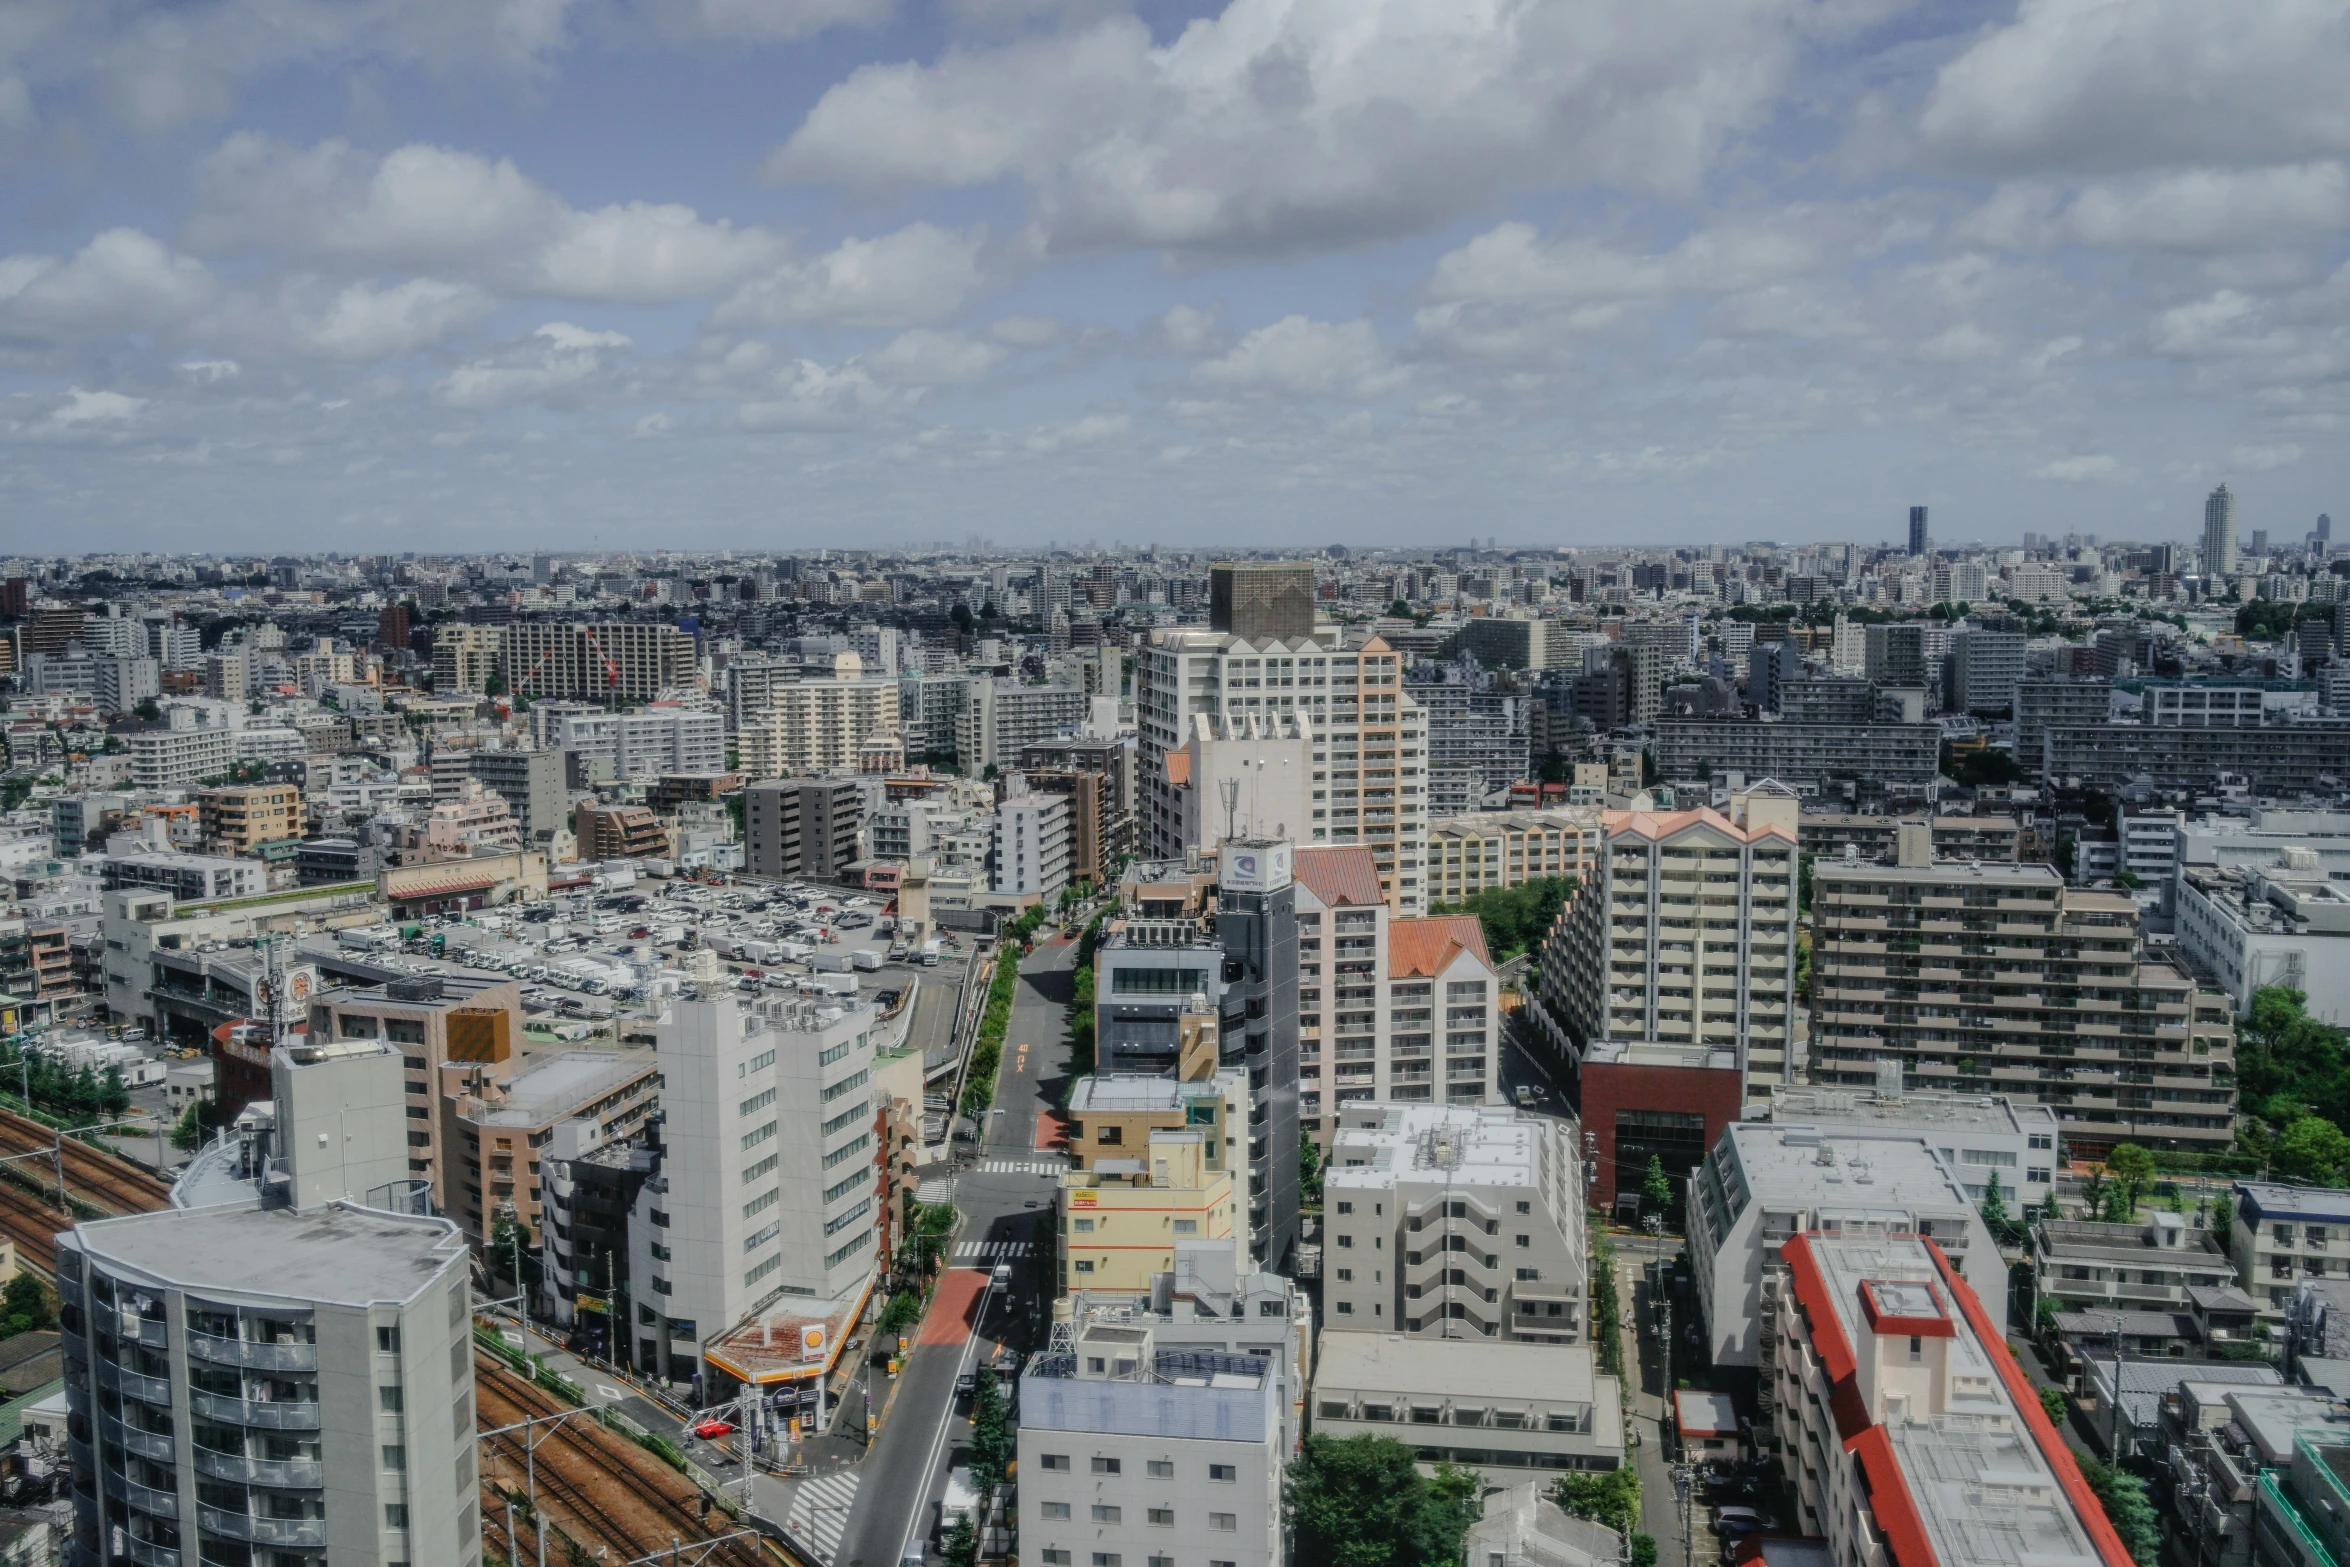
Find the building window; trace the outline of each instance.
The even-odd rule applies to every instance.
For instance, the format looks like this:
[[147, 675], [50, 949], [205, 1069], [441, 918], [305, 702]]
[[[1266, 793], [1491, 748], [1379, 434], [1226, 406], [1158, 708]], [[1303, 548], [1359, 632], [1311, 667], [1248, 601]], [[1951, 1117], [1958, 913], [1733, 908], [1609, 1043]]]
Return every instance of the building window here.
[[1237, 1527], [1236, 1514], [1212, 1512], [1209, 1515], [1209, 1526], [1212, 1530], [1222, 1532], [1234, 1532]]
[[1174, 1513], [1172, 1508], [1151, 1507], [1147, 1511], [1147, 1521], [1151, 1526], [1172, 1527], [1174, 1523]]
[[1091, 1460], [1091, 1472], [1098, 1474], [1107, 1474], [1114, 1475], [1122, 1472], [1122, 1460], [1116, 1457], [1095, 1456]]
[[1161, 1479], [1172, 1479], [1174, 1474], [1174, 1467], [1171, 1460], [1147, 1460], [1146, 1471], [1149, 1477]]
[[1211, 1463], [1208, 1467], [1210, 1480], [1219, 1483], [1235, 1483], [1237, 1478], [1236, 1466], [1228, 1464], [1217, 1464]]
[[1122, 1509], [1119, 1505], [1098, 1503], [1091, 1506], [1090, 1515], [1092, 1522], [1114, 1524], [1122, 1522]]
[[393, 1530], [404, 1530], [408, 1529], [407, 1506], [402, 1503], [386, 1503], [384, 1507], [385, 1519], [385, 1528]]
[[1071, 1516], [1071, 1507], [1069, 1503], [1048, 1501], [1041, 1504], [1041, 1516], [1046, 1520], [1068, 1520]]
[[1039, 1463], [1043, 1470], [1050, 1471], [1067, 1472], [1070, 1468], [1070, 1457], [1065, 1454], [1048, 1454], [1040, 1455]]
[[1069, 1567], [1071, 1560], [1071, 1553], [1065, 1549], [1047, 1547], [1041, 1550], [1040, 1557], [1046, 1567]]

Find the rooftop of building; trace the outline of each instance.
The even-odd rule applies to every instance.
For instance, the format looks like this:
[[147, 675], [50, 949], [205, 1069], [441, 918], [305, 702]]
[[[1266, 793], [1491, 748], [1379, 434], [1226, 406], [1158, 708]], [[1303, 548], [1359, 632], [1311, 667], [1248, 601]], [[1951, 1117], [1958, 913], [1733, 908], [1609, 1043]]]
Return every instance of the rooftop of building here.
[[1551, 1498], [1542, 1482], [1529, 1481], [1486, 1492], [1479, 1520], [1471, 1524], [1464, 1540], [1464, 1559], [1473, 1564], [1490, 1558], [1528, 1567], [1615, 1567], [1623, 1558], [1624, 1538], [1603, 1524], [1567, 1513]]
[[1870, 1126], [1911, 1127], [1922, 1125], [2010, 1134], [2034, 1131], [2053, 1136], [2057, 1119], [2053, 1107], [2017, 1098], [1910, 1090], [1887, 1096], [1873, 1090], [1814, 1086], [1778, 1087], [1771, 1089], [1771, 1121], [1780, 1124], [1807, 1124], [1844, 1130]]
[[[1964, 1281], [1946, 1269], [1929, 1242], [1915, 1236], [1839, 1237], [1814, 1233], [1788, 1243], [1786, 1254], [1815, 1348], [1831, 1381], [1854, 1379], [1861, 1346], [1874, 1343], [1884, 1302], [1896, 1293], [1923, 1301], [1915, 1310], [1947, 1323], [1943, 1409], [1914, 1405], [1898, 1416], [1873, 1422], [1864, 1404], [1850, 1410], [1842, 1393], [1837, 1399], [1837, 1431], [1859, 1462], [1869, 1490], [1868, 1507], [1896, 1562], [1913, 1559], [1904, 1547], [1923, 1546], [1917, 1560], [2006, 1567], [2128, 1567], [2130, 1559], [2013, 1357]], [[1895, 1311], [1891, 1331], [1908, 1331], [1912, 1307]]]
[[1735, 1049], [1656, 1041], [1613, 1041], [1593, 1041], [1585, 1050], [1584, 1066], [1596, 1065], [1737, 1071], [1739, 1066]]
[[642, 1047], [617, 1050], [574, 1050], [530, 1056], [508, 1083], [506, 1095], [493, 1106], [469, 1118], [481, 1125], [501, 1127], [538, 1127], [560, 1119], [657, 1071], [657, 1052]]
[[2235, 1184], [2238, 1217], [2248, 1221], [2281, 1219], [2350, 1224], [2350, 1190], [2299, 1187], [2273, 1183], [2244, 1181]]
[[1095, 1113], [1178, 1111], [1191, 1098], [1220, 1096], [1223, 1088], [1214, 1081], [1185, 1081], [1155, 1074], [1135, 1073], [1109, 1073], [1079, 1078], [1073, 1088], [1067, 1112], [1073, 1116]]
[[1738, 843], [1748, 843], [1772, 836], [1792, 842], [1795, 836], [1777, 823], [1761, 823], [1750, 830], [1707, 805], [1684, 811], [1610, 810], [1602, 811], [1602, 829], [1610, 839], [1632, 836], [1653, 840], [1672, 838], [1695, 829], [1707, 829]]
[[1388, 927], [1388, 978], [1393, 979], [1431, 978], [1444, 974], [1459, 956], [1466, 953], [1490, 970], [1493, 966], [1479, 918], [1467, 915], [1442, 915], [1425, 917], [1392, 919]]
[[1341, 1189], [1375, 1189], [1413, 1180], [1492, 1185], [1534, 1184], [1539, 1172], [1538, 1140], [1544, 1123], [1508, 1107], [1373, 1103], [1342, 1106], [1340, 1130], [1333, 1134], [1326, 1165], [1325, 1185]]
[[1467, 812], [1431, 819], [1428, 825], [1429, 834], [1480, 834], [1562, 830], [1597, 832], [1601, 825], [1601, 807], [1586, 805], [1556, 805], [1533, 809], [1485, 810]]
[[1620, 1381], [1599, 1371], [1595, 1351], [1587, 1346], [1530, 1344], [1341, 1330], [1325, 1329], [1316, 1345], [1315, 1387], [1454, 1400], [1490, 1399], [1596, 1406], [1595, 1437], [1603, 1445], [1621, 1444]]
[[1327, 847], [1301, 847], [1295, 851], [1292, 873], [1296, 882], [1310, 891], [1326, 907], [1364, 907], [1384, 904], [1386, 895], [1380, 883], [1376, 858], [1367, 846], [1331, 846]]
[[1924, 1206], [1936, 1213], [1957, 1208], [1971, 1213], [1972, 1204], [1955, 1174], [1926, 1137], [1891, 1134], [1873, 1135], [1843, 1128], [1826, 1130], [1810, 1125], [1735, 1122], [1723, 1133], [1750, 1194], [1758, 1198], [1792, 1196], [1823, 1213], [1845, 1208], [1873, 1211]]
[[410, 1300], [447, 1273], [463, 1271], [468, 1255], [462, 1235], [448, 1220], [393, 1214], [345, 1201], [301, 1210], [239, 1203], [183, 1208], [82, 1223], [73, 1239], [95, 1262], [115, 1272], [134, 1271], [157, 1282], [220, 1297], [314, 1301], [358, 1306]]
[[[2133, 1360], [2125, 1359], [2120, 1364], [2120, 1414], [2134, 1426], [2151, 1427], [2158, 1423], [2163, 1401], [2185, 1385], [2197, 1388], [2204, 1402], [2224, 1397], [2224, 1388], [2278, 1388], [2284, 1383], [2276, 1368], [2260, 1362]], [[2114, 1385], [2114, 1362], [2091, 1355], [2083, 1358], [2083, 1371], [2089, 1382], [2088, 1392], [2103, 1406]]]
[[2063, 877], [2051, 866], [2039, 862], [1981, 861], [1943, 858], [1921, 866], [1901, 866], [1863, 860], [1820, 858], [1812, 867], [1815, 878], [1925, 883], [1968, 881], [2006, 884], [2022, 887], [2064, 889]]
[[2046, 1248], [2069, 1257], [2110, 1257], [2144, 1268], [2154, 1257], [2169, 1256], [2180, 1262], [2226, 1265], [2226, 1249], [2220, 1238], [2206, 1230], [2187, 1224], [2180, 1214], [2155, 1213], [2147, 1224], [2085, 1220], [2040, 1220], [2033, 1227]]

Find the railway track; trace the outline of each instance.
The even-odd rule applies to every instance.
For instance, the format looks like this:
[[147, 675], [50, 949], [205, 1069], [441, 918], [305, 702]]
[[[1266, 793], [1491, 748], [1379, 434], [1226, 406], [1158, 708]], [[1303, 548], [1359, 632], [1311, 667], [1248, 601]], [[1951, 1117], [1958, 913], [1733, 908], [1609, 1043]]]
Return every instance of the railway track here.
[[[63, 1142], [66, 1183], [71, 1196], [116, 1215], [154, 1211], [168, 1205], [170, 1184], [159, 1177], [139, 1169], [111, 1153], [71, 1138]], [[54, 1129], [13, 1112], [0, 1111], [0, 1156], [50, 1152], [58, 1146]], [[38, 1167], [38, 1161], [18, 1160], [18, 1165]]]
[[[588, 1535], [611, 1544], [623, 1561], [668, 1551], [675, 1542], [692, 1545], [737, 1527], [723, 1512], [712, 1512], [715, 1528], [703, 1523], [698, 1488], [652, 1455], [585, 1416], [555, 1427], [553, 1436], [542, 1438], [537, 1454], [540, 1494], [550, 1520], [588, 1544]], [[494, 1357], [476, 1351], [477, 1421], [485, 1430], [572, 1408], [511, 1371]], [[700, 1560], [746, 1567], [775, 1561], [760, 1544], [746, 1540], [726, 1544]], [[523, 1451], [517, 1435], [491, 1442], [519, 1474]]]
[[55, 1235], [76, 1222], [69, 1216], [60, 1215], [54, 1208], [13, 1187], [0, 1187], [0, 1234], [14, 1242], [21, 1264], [47, 1277], [55, 1277]]

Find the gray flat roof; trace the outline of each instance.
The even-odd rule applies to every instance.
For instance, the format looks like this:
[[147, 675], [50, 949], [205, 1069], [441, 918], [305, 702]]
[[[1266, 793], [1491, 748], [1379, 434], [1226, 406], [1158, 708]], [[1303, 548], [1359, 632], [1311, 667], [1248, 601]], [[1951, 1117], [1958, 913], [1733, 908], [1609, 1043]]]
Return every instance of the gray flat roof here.
[[571, 1050], [549, 1056], [533, 1056], [509, 1084], [507, 1101], [478, 1118], [483, 1125], [534, 1126], [563, 1116], [657, 1069], [657, 1054], [653, 1049], [641, 1047], [621, 1050]]
[[1926, 1135], [1941, 1129], [1979, 1128], [2018, 1135], [2026, 1117], [2052, 1130], [2056, 1119], [2053, 1107], [1996, 1096], [1911, 1091], [1885, 1098], [1872, 1090], [1824, 1087], [1775, 1087], [1771, 1094], [1773, 1121], [1840, 1127], [1871, 1124], [1898, 1126]]
[[2245, 1181], [2235, 1185], [2240, 1200], [2250, 1212], [2260, 1217], [2295, 1219], [2350, 1224], [2350, 1191], [2327, 1188], [2305, 1188], [2272, 1183]]
[[102, 1267], [142, 1274], [158, 1283], [212, 1295], [354, 1305], [409, 1301], [445, 1274], [466, 1267], [468, 1253], [458, 1229], [445, 1219], [411, 1217], [339, 1203], [303, 1210], [230, 1205], [165, 1211], [83, 1223], [73, 1233], [74, 1242]]

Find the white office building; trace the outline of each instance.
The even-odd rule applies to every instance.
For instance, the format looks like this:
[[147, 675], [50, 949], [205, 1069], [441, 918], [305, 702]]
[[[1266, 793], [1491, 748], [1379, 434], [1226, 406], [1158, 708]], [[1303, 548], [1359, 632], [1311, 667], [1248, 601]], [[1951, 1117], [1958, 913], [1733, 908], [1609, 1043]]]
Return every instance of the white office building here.
[[1209, 1349], [1160, 1348], [1158, 1338], [1169, 1326], [1148, 1319], [1099, 1315], [1056, 1326], [1053, 1348], [1032, 1358], [1019, 1383], [1018, 1491], [1021, 1552], [1047, 1567], [1276, 1567], [1284, 1561], [1281, 1487], [1286, 1461], [1284, 1406], [1301, 1391], [1284, 1386], [1280, 1359]]
[[655, 1034], [664, 1116], [660, 1165], [639, 1193], [628, 1226], [638, 1364], [654, 1374], [690, 1375], [704, 1345], [781, 1301], [811, 1313], [864, 1294], [875, 1271], [878, 1187], [870, 1005], [854, 1000], [823, 1005], [795, 1000], [738, 1002], [730, 991], [680, 997]]
[[614, 781], [644, 780], [667, 774], [724, 771], [727, 758], [725, 715], [714, 709], [697, 709], [663, 704], [626, 712], [570, 711], [557, 716], [551, 727], [555, 747], [587, 759], [609, 763]]
[[1772, 1091], [1769, 1121], [1776, 1126], [1811, 1126], [1835, 1138], [1850, 1134], [1923, 1138], [1952, 1168], [1972, 1201], [1983, 1202], [1995, 1174], [2010, 1214], [2041, 1204], [2052, 1186], [2059, 1157], [2057, 1112], [2054, 1107], [2015, 1097], [1901, 1090], [1898, 1062], [1887, 1062], [1892, 1081], [1875, 1091], [1828, 1087], [1779, 1087]]

